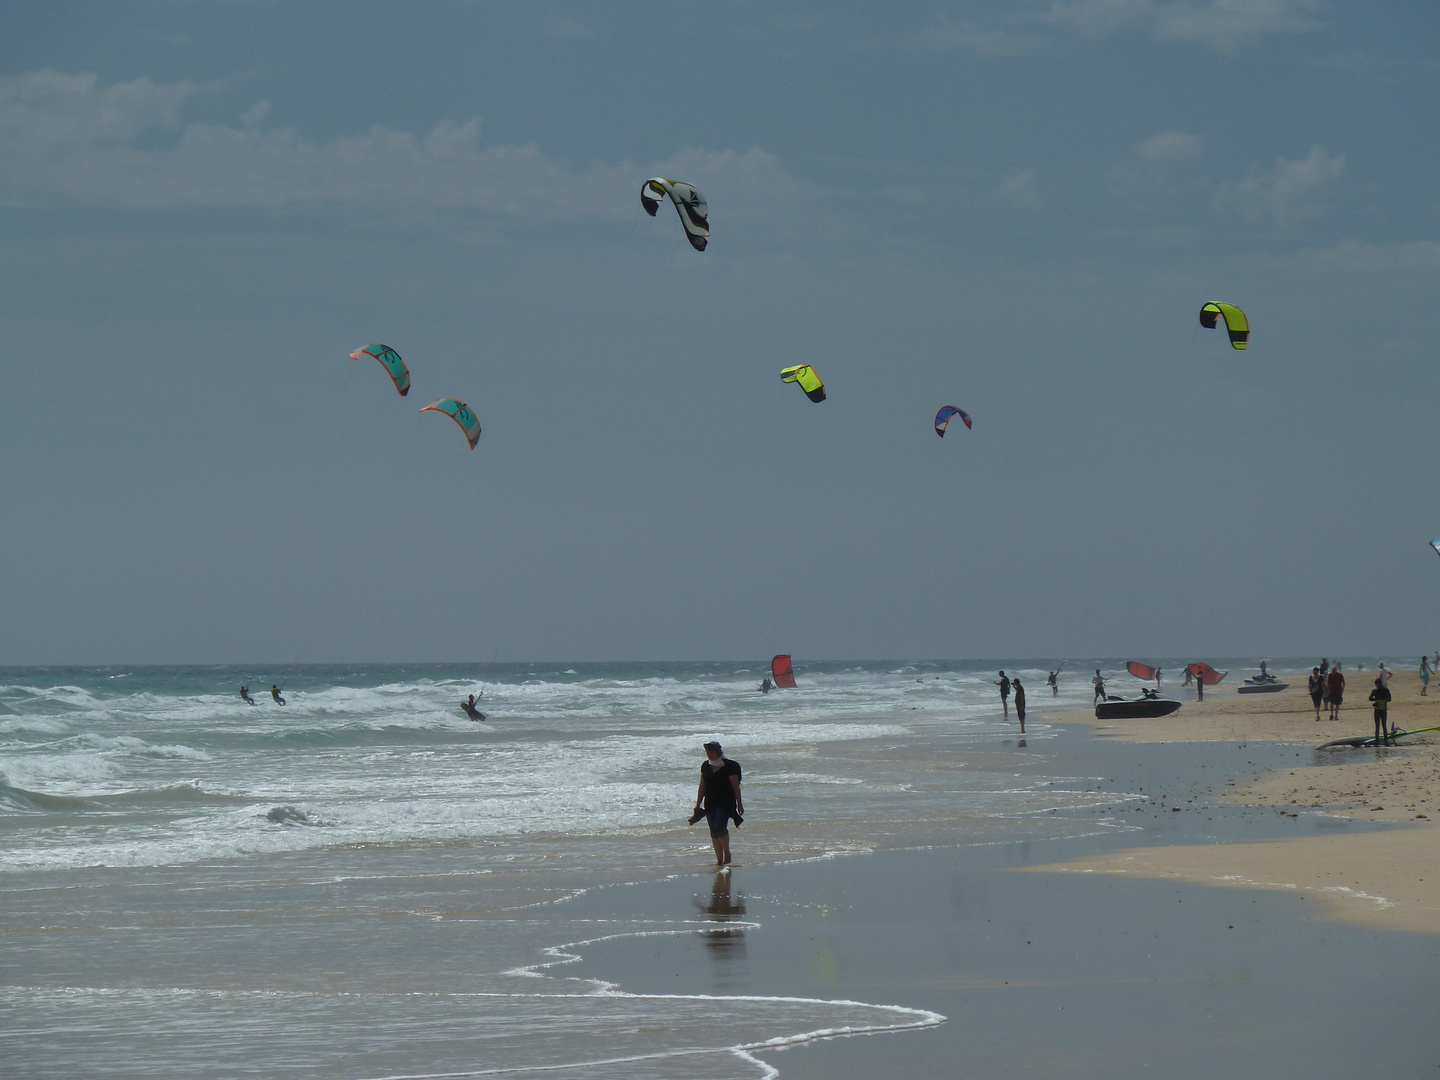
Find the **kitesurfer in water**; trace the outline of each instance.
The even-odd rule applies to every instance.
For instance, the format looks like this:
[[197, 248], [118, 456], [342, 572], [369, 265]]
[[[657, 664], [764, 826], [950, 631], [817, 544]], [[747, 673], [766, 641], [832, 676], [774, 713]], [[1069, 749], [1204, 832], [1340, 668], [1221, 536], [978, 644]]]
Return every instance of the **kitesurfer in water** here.
[[688, 821], [693, 825], [703, 817], [707, 818], [718, 867], [731, 863], [730, 839], [728, 828], [729, 819], [733, 818], [737, 826], [743, 822], [743, 801], [740, 788], [742, 770], [740, 764], [725, 758], [721, 744], [715, 740], [704, 744], [707, 760], [700, 765], [700, 780], [693, 814]]
[[762, 693], [769, 693], [773, 685], [769, 677], [767, 675], [762, 681], [758, 689]]
[[1020, 733], [1025, 735], [1025, 717], [1026, 705], [1025, 692], [1019, 677], [1017, 676], [1012, 683], [1015, 701], [1015, 706], [1020, 727]]
[[1057, 672], [1051, 671], [1049, 674], [1047, 681], [1047, 685], [1052, 689], [1052, 696], [1058, 696]]
[[[473, 720], [485, 720], [485, 715], [478, 708], [478, 700], [477, 695], [472, 693], [469, 696], [467, 701], [462, 701], [462, 710]], [[483, 698], [483, 688], [479, 696]]]
[[281, 693], [277, 685], [272, 684], [271, 694], [274, 701], [282, 706], [286, 704], [285, 700], [281, 695]]
[[257, 704], [249, 692], [247, 686], [242, 684], [240, 688], [240, 695], [246, 703], [253, 706]]
[[994, 682], [1000, 689], [1000, 693], [1005, 719], [1008, 721], [1009, 697], [1011, 690], [1011, 681], [1002, 669], [998, 672], [1000, 679]]

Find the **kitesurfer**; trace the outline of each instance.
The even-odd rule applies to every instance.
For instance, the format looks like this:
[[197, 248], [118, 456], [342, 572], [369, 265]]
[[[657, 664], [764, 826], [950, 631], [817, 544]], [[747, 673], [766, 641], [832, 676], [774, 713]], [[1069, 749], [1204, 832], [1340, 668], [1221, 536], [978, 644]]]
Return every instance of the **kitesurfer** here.
[[1052, 689], [1052, 696], [1058, 696], [1057, 672], [1051, 671], [1049, 674], [1047, 681], [1047, 685]]
[[1004, 711], [1004, 717], [1008, 722], [1009, 697], [1011, 690], [1011, 681], [1002, 669], [998, 672], [1000, 679], [994, 682], [1000, 689], [1000, 694], [1002, 701], [1002, 708]]
[[728, 829], [729, 820], [733, 818], [737, 826], [743, 822], [743, 801], [740, 788], [742, 770], [740, 764], [724, 757], [722, 745], [717, 740], [703, 744], [707, 760], [700, 765], [700, 780], [693, 814], [688, 821], [693, 825], [703, 817], [707, 818], [718, 867], [731, 863], [730, 839]]
[[1373, 703], [1375, 734], [1375, 740], [1377, 745], [1387, 742], [1394, 731], [1387, 731], [1387, 724], [1388, 704], [1392, 700], [1392, 696], [1382, 676], [1375, 679], [1375, 687], [1369, 695], [1369, 700]]
[[242, 684], [240, 688], [240, 695], [246, 703], [253, 706], [257, 704], [249, 692], [247, 686]]
[[1345, 681], [1338, 661], [1326, 677], [1326, 699], [1329, 704], [1330, 720], [1339, 720], [1338, 713], [1343, 700]]
[[[478, 710], [478, 700], [477, 695], [472, 693], [469, 696], [467, 701], [462, 701], [461, 706], [463, 711], [473, 720], [484, 721], [486, 716]], [[483, 698], [483, 688], [479, 696]]]
[[282, 706], [287, 704], [282, 695], [277, 685], [272, 684], [271, 694], [274, 701]]
[[1195, 673], [1195, 685], [1197, 692], [1197, 702], [1203, 701], [1204, 685], [1204, 680], [1203, 671]]
[[1184, 687], [1188, 687], [1192, 684], [1193, 678], [1193, 674], [1187, 665], [1184, 678], [1182, 685]]
[[761, 693], [768, 693], [773, 687], [771, 680], [767, 675], [758, 688]]
[[1092, 703], [1102, 701], [1109, 701], [1105, 691], [1105, 679], [1101, 674], [1100, 669], [1096, 669], [1092, 681], [1094, 692]]
[[1025, 734], [1025, 717], [1026, 705], [1025, 692], [1018, 675], [1012, 682], [1018, 721], [1019, 721], [1021, 735]]

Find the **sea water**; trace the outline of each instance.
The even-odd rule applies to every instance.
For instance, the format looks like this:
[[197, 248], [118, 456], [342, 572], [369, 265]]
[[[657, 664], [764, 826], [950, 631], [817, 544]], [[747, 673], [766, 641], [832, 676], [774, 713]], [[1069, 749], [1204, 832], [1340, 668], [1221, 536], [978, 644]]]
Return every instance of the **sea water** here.
[[[1044, 750], [1059, 732], [1041, 713], [1089, 705], [1088, 669], [1116, 663], [1089, 660], [1062, 668], [1058, 698], [1045, 685], [1045, 666], [1005, 664], [1027, 684], [1031, 722], [1025, 739], [999, 709], [997, 663], [838, 663], [797, 665], [799, 689], [757, 692], [766, 664], [734, 663], [0, 669], [0, 888], [6, 897], [2, 1051], [23, 1075], [402, 1076], [509, 1074], [544, 1068], [588, 1076], [769, 1075], [756, 1049], [826, 1032], [887, 1030], [936, 1023], [940, 1017], [905, 1005], [770, 998], [716, 1000], [703, 994], [637, 996], [598, 981], [565, 979], [563, 966], [591, 940], [712, 931], [690, 913], [627, 911], [623, 885], [702, 870], [711, 859], [704, 826], [686, 827], [705, 741], [718, 738], [745, 770], [746, 824], [733, 832], [737, 863], [784, 862], [889, 846], [990, 843], [1134, 828], [1125, 818], [1067, 813], [1116, 798]], [[459, 703], [477, 692], [486, 721], [466, 718]]]

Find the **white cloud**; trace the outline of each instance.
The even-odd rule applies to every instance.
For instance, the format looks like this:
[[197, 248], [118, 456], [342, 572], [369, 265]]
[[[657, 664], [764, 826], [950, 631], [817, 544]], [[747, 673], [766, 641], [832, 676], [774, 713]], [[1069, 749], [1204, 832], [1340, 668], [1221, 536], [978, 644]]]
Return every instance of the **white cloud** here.
[[1136, 157], [1148, 167], [1159, 169], [1168, 169], [1189, 164], [1199, 159], [1202, 151], [1202, 143], [1199, 137], [1173, 130], [1156, 134], [1135, 148]]
[[627, 217], [638, 203], [639, 184], [646, 176], [664, 174], [703, 176], [708, 198], [729, 201], [732, 191], [769, 195], [764, 205], [795, 193], [797, 185], [774, 156], [756, 147], [744, 152], [687, 149], [668, 161], [639, 166], [626, 162], [574, 168], [535, 146], [485, 146], [478, 116], [462, 122], [442, 121], [424, 135], [381, 127], [324, 142], [312, 141], [293, 129], [263, 130], [268, 104], [260, 101], [235, 126], [181, 122], [181, 107], [197, 88], [187, 83], [161, 87], [144, 78], [103, 87], [95, 77], [44, 72], [0, 80], [0, 206], [84, 206], [152, 210], [178, 208], [335, 209], [469, 211], [506, 215], [543, 214], [567, 220]]
[[1036, 209], [1042, 204], [1042, 197], [1036, 187], [1036, 173], [1034, 169], [1028, 168], [1010, 175], [1000, 184], [996, 194], [999, 199], [1017, 208], [1024, 209]]
[[1328, 208], [1327, 196], [1344, 171], [1346, 160], [1344, 154], [1332, 155], [1316, 144], [1305, 159], [1297, 160], [1277, 158], [1271, 167], [1252, 165], [1246, 176], [1237, 183], [1220, 187], [1214, 196], [1221, 210], [1237, 212], [1250, 221], [1268, 220], [1276, 225], [1282, 226], [1323, 213]]
[[1067, 35], [1100, 40], [1125, 32], [1140, 32], [1155, 40], [1191, 42], [1230, 54], [1269, 35], [1308, 32], [1322, 28], [1316, 14], [1322, 6], [1320, 0], [1054, 0], [1047, 9], [1015, 13], [984, 23], [936, 17], [919, 32], [906, 37], [909, 43], [933, 49], [965, 49], [987, 55], [1012, 55], [1056, 44]]
[[1374, 244], [1355, 241], [1346, 241], [1332, 247], [1308, 249], [1297, 256], [1299, 263], [1306, 268], [1323, 272], [1379, 273], [1415, 271], [1432, 272], [1440, 271], [1440, 241], [1420, 241]]

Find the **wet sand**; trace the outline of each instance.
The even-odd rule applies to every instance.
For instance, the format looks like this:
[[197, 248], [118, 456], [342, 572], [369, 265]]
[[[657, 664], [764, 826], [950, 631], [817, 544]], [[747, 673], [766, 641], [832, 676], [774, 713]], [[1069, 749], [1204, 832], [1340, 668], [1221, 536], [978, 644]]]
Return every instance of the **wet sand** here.
[[[1163, 847], [1116, 851], [1037, 868], [1049, 871], [1116, 874], [1231, 887], [1287, 891], [1307, 898], [1306, 918], [1337, 919], [1440, 936], [1440, 732], [1417, 736], [1392, 747], [1316, 750], [1321, 743], [1341, 737], [1374, 733], [1369, 696], [1375, 672], [1349, 672], [1339, 721], [1317, 720], [1302, 677], [1289, 678], [1290, 688], [1277, 694], [1241, 695], [1225, 685], [1207, 689], [1204, 703], [1195, 702], [1192, 691], [1176, 693], [1186, 703], [1175, 716], [1151, 720], [1098, 722], [1087, 712], [1052, 719], [1092, 726], [1098, 738], [1137, 743], [1221, 742], [1227, 743], [1288, 742], [1308, 750], [1295, 767], [1277, 768], [1213, 794], [1228, 804], [1271, 808], [1294, 815], [1324, 815], [1395, 824], [1391, 830], [1358, 834], [1317, 835], [1252, 843]], [[1403, 730], [1440, 725], [1440, 691], [1422, 698], [1418, 674], [1401, 671], [1391, 681], [1390, 721]]]

